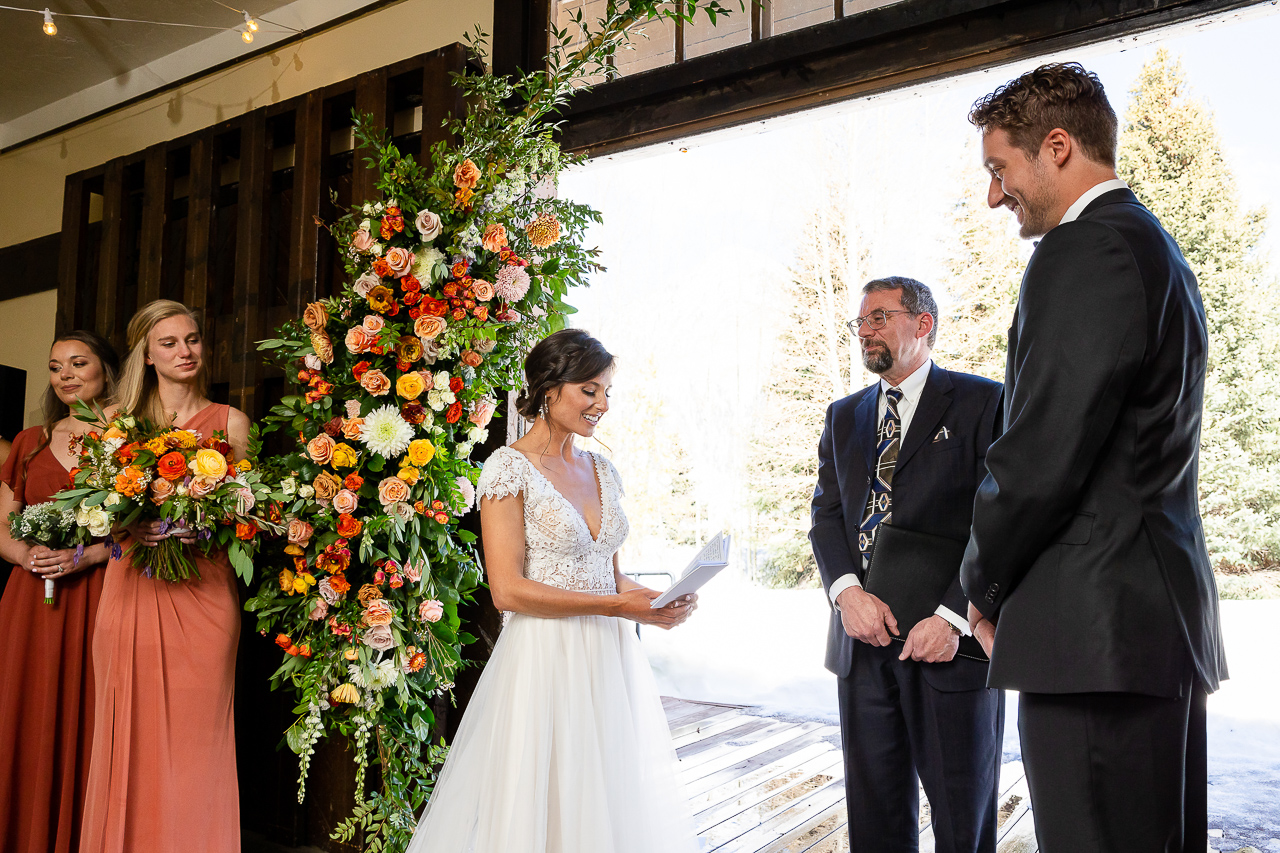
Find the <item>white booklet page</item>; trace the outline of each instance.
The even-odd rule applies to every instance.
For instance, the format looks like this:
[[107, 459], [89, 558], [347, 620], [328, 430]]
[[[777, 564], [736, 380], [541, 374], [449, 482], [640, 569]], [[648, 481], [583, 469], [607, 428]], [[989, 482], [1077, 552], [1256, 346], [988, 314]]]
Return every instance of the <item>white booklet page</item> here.
[[680, 597], [696, 591], [727, 565], [730, 552], [731, 535], [723, 531], [708, 542], [674, 583], [657, 598], [651, 602], [651, 608], [658, 608], [666, 605]]

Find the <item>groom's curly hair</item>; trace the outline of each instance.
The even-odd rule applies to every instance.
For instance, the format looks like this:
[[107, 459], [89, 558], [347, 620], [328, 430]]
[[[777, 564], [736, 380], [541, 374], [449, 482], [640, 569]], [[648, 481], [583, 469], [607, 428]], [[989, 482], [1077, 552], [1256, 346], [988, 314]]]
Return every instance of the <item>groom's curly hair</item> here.
[[583, 330], [569, 328], [553, 333], [534, 346], [525, 359], [526, 387], [517, 395], [516, 408], [520, 415], [531, 421], [544, 412], [549, 392], [567, 383], [587, 382], [615, 365], [615, 358], [599, 341]]
[[1080, 146], [1086, 157], [1100, 164], [1115, 168], [1118, 122], [1099, 78], [1076, 62], [1046, 64], [1022, 75], [976, 102], [969, 113], [968, 120], [984, 134], [995, 128], [1006, 130], [1013, 145], [1031, 158], [1035, 157], [1047, 135], [1056, 128], [1064, 129]]

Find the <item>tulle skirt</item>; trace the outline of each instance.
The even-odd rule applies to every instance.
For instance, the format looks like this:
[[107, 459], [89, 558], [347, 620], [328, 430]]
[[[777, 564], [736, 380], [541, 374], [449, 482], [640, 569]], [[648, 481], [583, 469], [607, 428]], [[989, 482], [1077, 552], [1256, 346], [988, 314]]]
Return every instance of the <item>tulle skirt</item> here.
[[407, 853], [681, 853], [698, 850], [689, 809], [676, 780], [676, 757], [652, 673], [630, 621], [600, 616], [543, 619], [515, 613], [504, 628], [472, 698], [430, 801]]

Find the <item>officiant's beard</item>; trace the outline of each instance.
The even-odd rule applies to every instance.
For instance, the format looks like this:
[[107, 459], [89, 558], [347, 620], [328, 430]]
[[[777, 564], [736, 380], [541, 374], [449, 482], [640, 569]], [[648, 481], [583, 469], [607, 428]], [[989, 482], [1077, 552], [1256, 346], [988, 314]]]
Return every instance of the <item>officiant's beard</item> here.
[[862, 350], [862, 360], [867, 370], [878, 375], [884, 374], [894, 366], [894, 358], [887, 345], [880, 341], [875, 341], [870, 348], [864, 343]]

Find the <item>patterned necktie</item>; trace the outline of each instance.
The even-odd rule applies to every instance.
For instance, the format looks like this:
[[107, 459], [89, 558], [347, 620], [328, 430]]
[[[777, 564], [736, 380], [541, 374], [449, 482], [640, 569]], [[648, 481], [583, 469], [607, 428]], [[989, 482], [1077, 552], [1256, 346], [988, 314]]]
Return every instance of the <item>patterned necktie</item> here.
[[864, 515], [860, 528], [859, 547], [863, 557], [869, 559], [876, 531], [880, 524], [890, 522], [892, 513], [892, 481], [901, 442], [901, 422], [897, 406], [903, 395], [896, 387], [886, 390], [886, 410], [878, 432], [877, 458], [875, 474]]

